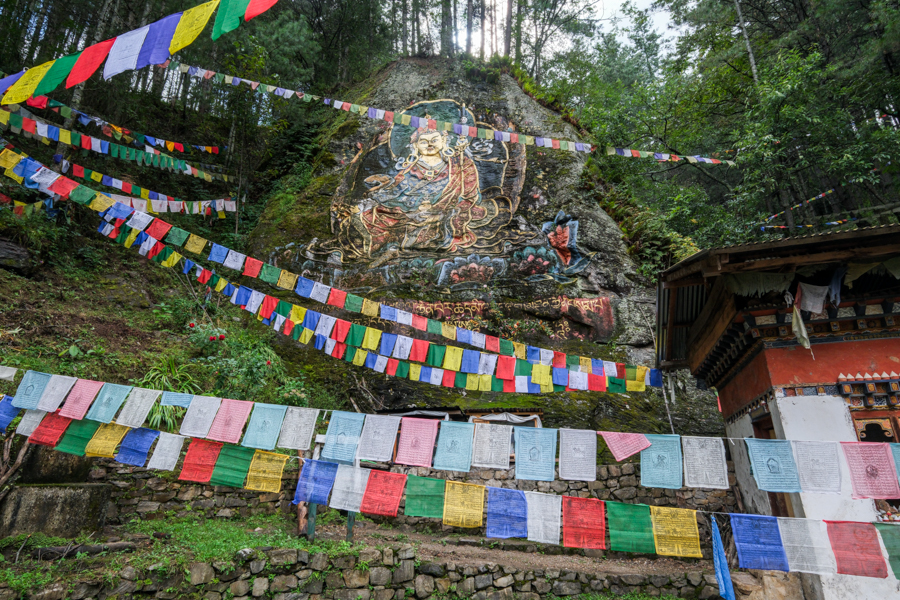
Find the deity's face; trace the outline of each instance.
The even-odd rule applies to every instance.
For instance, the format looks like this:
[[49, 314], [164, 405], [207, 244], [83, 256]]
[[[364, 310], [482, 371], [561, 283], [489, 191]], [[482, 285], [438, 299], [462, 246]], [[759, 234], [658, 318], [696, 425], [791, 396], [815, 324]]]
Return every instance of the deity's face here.
[[438, 132], [428, 132], [420, 134], [415, 142], [416, 150], [420, 156], [440, 156], [441, 151], [447, 146], [443, 136]]

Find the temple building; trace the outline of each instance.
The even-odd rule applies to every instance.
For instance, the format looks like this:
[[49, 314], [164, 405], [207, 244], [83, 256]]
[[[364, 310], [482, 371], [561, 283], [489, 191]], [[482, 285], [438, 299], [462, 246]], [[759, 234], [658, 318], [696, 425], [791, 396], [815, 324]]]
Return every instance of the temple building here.
[[[900, 224], [709, 249], [698, 253], [662, 272], [658, 281], [657, 364], [663, 370], [689, 369], [701, 388], [716, 389], [729, 440], [726, 444], [733, 460], [745, 512], [772, 516], [871, 522], [900, 518], [900, 499], [853, 499], [849, 467], [841, 455], [841, 494], [763, 492], [757, 487], [743, 438], [830, 441], [900, 442]], [[832, 600], [847, 598], [898, 597], [897, 579], [878, 580], [840, 575], [803, 575], [805, 599]]]

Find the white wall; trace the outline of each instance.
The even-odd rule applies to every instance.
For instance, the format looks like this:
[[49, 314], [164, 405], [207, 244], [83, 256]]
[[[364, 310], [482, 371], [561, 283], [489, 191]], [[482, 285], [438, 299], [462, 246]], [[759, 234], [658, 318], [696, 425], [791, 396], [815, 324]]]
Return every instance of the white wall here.
[[751, 514], [770, 515], [772, 514], [767, 492], [759, 490], [753, 477], [746, 445], [738, 440], [744, 438], [750, 438], [754, 437], [753, 429], [750, 416], [745, 414], [732, 424], [726, 426], [726, 435], [730, 438], [737, 438], [727, 442], [735, 468], [735, 474], [744, 504], [744, 512]]

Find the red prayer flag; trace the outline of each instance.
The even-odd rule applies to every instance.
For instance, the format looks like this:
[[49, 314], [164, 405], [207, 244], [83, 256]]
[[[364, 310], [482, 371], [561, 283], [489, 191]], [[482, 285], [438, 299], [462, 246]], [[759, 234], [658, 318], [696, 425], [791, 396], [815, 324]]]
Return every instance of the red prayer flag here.
[[122, 184], [122, 191], [125, 193], [131, 193], [132, 191], [132, 184], [128, 182], [123, 181]]
[[258, 277], [263, 263], [259, 260], [248, 256], [245, 261], [244, 266], [243, 275], [251, 277]]
[[282, 333], [285, 335], [291, 335], [294, 326], [295, 326], [294, 322], [289, 319], [286, 319], [284, 325]]
[[203, 483], [209, 483], [217, 460], [223, 444], [219, 442], [193, 438], [190, 443], [185, 457], [183, 467], [178, 479]]
[[148, 252], [146, 258], [151, 259], [158, 255], [166, 246], [162, 242], [157, 241], [151, 248]]
[[377, 470], [371, 470], [360, 506], [360, 512], [368, 514], [396, 517], [407, 478], [406, 474], [389, 472]]
[[184, 147], [182, 143], [175, 143], [174, 146], [175, 149], [181, 152], [184, 152]]
[[443, 373], [442, 382], [443, 387], [454, 387], [455, 385], [456, 371], [445, 369]]
[[244, 15], [244, 20], [249, 21], [259, 15], [268, 10], [277, 3], [278, 0], [250, 0]]
[[272, 314], [277, 306], [278, 304], [278, 299], [268, 295], [266, 295], [263, 301], [260, 306], [259, 313], [258, 313], [262, 318], [267, 319], [271, 318]]
[[599, 433], [603, 438], [614, 457], [616, 461], [621, 461], [651, 446], [651, 444], [644, 434], [636, 433], [625, 433], [600, 431]]
[[23, 130], [33, 134], [36, 133], [36, 121], [29, 118], [23, 117], [22, 122], [23, 123], [22, 128]]
[[84, 167], [80, 165], [74, 164], [72, 166], [73, 171], [73, 175], [80, 178], [84, 178]]
[[876, 528], [870, 523], [838, 521], [826, 521], [827, 531], [836, 560], [838, 573], [842, 574], [881, 578], [887, 578], [887, 567], [883, 557]]
[[600, 391], [602, 392], [607, 391], [607, 380], [606, 376], [601, 376], [592, 374], [588, 374], [588, 390], [593, 391]]
[[427, 128], [431, 130], [435, 130], [437, 129], [436, 120], [431, 119], [427, 119]]
[[337, 342], [334, 347], [332, 351], [331, 356], [339, 359], [343, 357], [347, 347], [346, 343]]
[[503, 393], [516, 393], [515, 384], [515, 380], [513, 379], [511, 380], [503, 380]]
[[338, 342], [344, 342], [351, 326], [350, 322], [340, 319], [336, 319], [330, 337]]
[[24, 206], [16, 206], [14, 207], [13, 208], [13, 213], [18, 217], [20, 217], [24, 215]]
[[247, 420], [253, 407], [254, 402], [229, 399], [223, 399], [206, 437], [210, 439], [233, 444], [237, 444], [240, 440], [243, 427]]
[[887, 499], [900, 497], [897, 474], [890, 446], [884, 443], [850, 442], [841, 442], [841, 446], [848, 464], [850, 473], [854, 499], [871, 498]]
[[396, 373], [396, 370], [399, 364], [398, 360], [393, 358], [389, 358], [386, 366], [385, 373], [393, 377]]
[[66, 80], [66, 89], [70, 88], [88, 79], [97, 69], [107, 56], [116, 38], [112, 38], [95, 44], [84, 49], [77, 60]]
[[516, 358], [513, 356], [506, 356], [502, 355], [498, 357], [496, 369], [496, 377], [503, 380], [510, 381], [514, 381], [515, 371], [515, 366]]
[[630, 151], [632, 155], [632, 157], [635, 157], [640, 158], [640, 152], [641, 151], [632, 149], [628, 151]]
[[[0, 203], [5, 204], [11, 203], [12, 199], [8, 196], [4, 194], [0, 193]], [[50, 189], [52, 188], [47, 188]]]
[[424, 363], [426, 361], [430, 342], [424, 340], [414, 339], [410, 351], [409, 360], [411, 361]]
[[60, 416], [58, 413], [49, 413], [44, 417], [28, 439], [29, 443], [54, 447], [58, 444], [67, 427], [71, 423], [72, 419]]
[[64, 176], [59, 176], [48, 188], [48, 190], [64, 198], [67, 198], [73, 189], [79, 185], [78, 183]]
[[552, 148], [556, 149], [560, 149], [560, 141], [557, 139], [552, 139]]
[[82, 135], [80, 141], [82, 149], [91, 150], [92, 146], [92, 136]]
[[146, 234], [155, 239], [160, 240], [168, 233], [172, 226], [168, 223], [157, 218], [155, 218], [148, 227], [144, 230]]
[[426, 317], [418, 315], [413, 315], [411, 321], [411, 325], [415, 328], [423, 331], [427, 331], [427, 323], [428, 319]]
[[347, 292], [332, 287], [327, 300], [327, 304], [340, 308], [344, 308]]
[[553, 355], [552, 366], [556, 368], [561, 368], [565, 369], [567, 367], [566, 360], [567, 360], [566, 353], [562, 352], [554, 351]]
[[26, 99], [26, 105], [41, 109], [46, 109], [48, 104], [48, 96], [41, 96], [33, 97]]
[[489, 352], [499, 353], [499, 338], [494, 336], [485, 336], [485, 350]]
[[[627, 375], [626, 366], [624, 363], [615, 363], [617, 371], [616, 377], [620, 379], [626, 379]], [[610, 374], [606, 374], [607, 376]]]
[[384, 120], [388, 122], [393, 122], [394, 120], [394, 113], [391, 111], [386, 111], [384, 116]]
[[605, 536], [606, 532], [605, 521], [605, 503], [601, 500], [568, 496], [562, 496], [562, 507], [563, 546], [567, 547], [591, 549], [606, 549]]
[[510, 142], [513, 143], [519, 143], [518, 134], [515, 133], [511, 133], [510, 136]]
[[103, 386], [103, 382], [83, 379], [79, 379], [70, 391], [66, 398], [65, 403], [59, 412], [60, 416], [78, 420], [82, 420], [87, 412], [91, 404]]
[[212, 272], [204, 268], [201, 272], [200, 276], [197, 279], [197, 281], [203, 284], [207, 283], [210, 279], [212, 275]]

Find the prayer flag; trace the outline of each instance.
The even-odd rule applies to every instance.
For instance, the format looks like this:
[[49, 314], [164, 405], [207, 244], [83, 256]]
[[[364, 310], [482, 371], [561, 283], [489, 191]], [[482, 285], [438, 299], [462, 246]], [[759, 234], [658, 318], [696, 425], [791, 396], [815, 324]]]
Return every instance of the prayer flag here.
[[125, 71], [134, 70], [136, 66], [139, 54], [149, 31], [149, 26], [144, 26], [118, 36], [109, 52], [104, 68], [103, 79], [108, 80], [115, 75]]
[[277, 493], [281, 492], [283, 471], [289, 456], [282, 454], [264, 451], [257, 449], [253, 456], [247, 476], [246, 489], [271, 493]]
[[242, 488], [252, 460], [256, 450], [244, 447], [227, 445], [222, 445], [209, 481], [210, 485], [221, 485], [236, 488]]
[[607, 501], [606, 506], [608, 517], [610, 540], [610, 549], [614, 551], [648, 553], [655, 553], [656, 549], [649, 506], [642, 504], [626, 504], [617, 502]]
[[514, 426], [516, 462], [515, 478], [522, 480], [553, 481], [555, 473], [556, 455], [557, 429], [554, 429]]
[[96, 399], [87, 413], [86, 418], [104, 423], [110, 423], [132, 390], [132, 386], [104, 383]]
[[486, 538], [525, 538], [528, 534], [528, 505], [524, 492], [518, 490], [487, 487]]
[[390, 462], [393, 458], [397, 432], [400, 426], [401, 417], [385, 415], [370, 415], [365, 415], [365, 421], [361, 435], [356, 458], [360, 460], [367, 460], [379, 462]]
[[197, 37], [204, 28], [213, 12], [219, 4], [220, 0], [213, 0], [185, 11], [178, 23], [169, 46], [169, 53], [174, 55], [181, 49], [191, 44]]
[[825, 522], [819, 520], [800, 518], [779, 518], [778, 521], [781, 538], [790, 571], [829, 575], [836, 573], [836, 564]]
[[193, 481], [201, 483], [209, 483], [211, 479], [220, 452], [223, 447], [223, 443], [194, 438], [190, 442], [178, 480]]
[[528, 531], [527, 540], [550, 544], [559, 545], [559, 540], [561, 521], [561, 514], [562, 496], [529, 491], [525, 492], [528, 508], [527, 527]]
[[725, 600], [736, 600], [722, 541], [715, 515], [711, 515], [711, 523], [713, 547], [714, 568], [720, 596]]
[[329, 505], [332, 508], [356, 513], [360, 511], [360, 507], [371, 470], [340, 464], [338, 468]]
[[166, 391], [162, 393], [161, 406], [177, 406], [185, 408], [189, 407], [194, 396], [193, 394], [173, 392]]
[[39, 425], [42, 420], [46, 415], [45, 412], [36, 410], [26, 409], [15, 431], [16, 435], [30, 436]]
[[600, 432], [600, 434], [603, 438], [616, 461], [620, 462], [625, 459], [651, 446], [650, 442], [644, 434], [630, 433], [606, 432]]
[[345, 465], [352, 464], [355, 456], [359, 439], [365, 418], [364, 414], [339, 411], [333, 411], [331, 417], [326, 434], [326, 441], [321, 453], [322, 459]]
[[73, 421], [66, 430], [64, 435], [55, 449], [60, 452], [71, 454], [78, 456], [85, 456], [85, 450], [87, 446], [100, 426], [99, 422], [87, 420]]
[[737, 514], [730, 514], [731, 522], [734, 535], [734, 540], [738, 555], [740, 568], [789, 571], [788, 563], [778, 526], [778, 521], [775, 517]]
[[606, 528], [605, 523], [605, 503], [599, 499], [562, 496], [562, 513], [563, 545], [569, 547], [591, 549], [605, 549]]
[[650, 506], [655, 545], [657, 554], [668, 556], [678, 556], [702, 558], [702, 554], [699, 543], [699, 534], [695, 510]]
[[787, 440], [753, 439], [745, 439], [752, 467], [753, 475], [760, 490], [775, 492], [785, 492], [792, 493], [801, 491], [799, 473], [793, 456], [792, 442]]
[[871, 498], [900, 498], [900, 487], [898, 487], [898, 477], [889, 445], [881, 443], [851, 442], [840, 442], [849, 467], [854, 499]]
[[825, 521], [829, 538], [836, 560], [837, 572], [842, 574], [881, 578], [888, 578], [887, 566], [882, 555], [876, 528], [870, 523], [835, 521]]
[[85, 456], [111, 458], [115, 456], [117, 447], [129, 430], [129, 428], [121, 425], [115, 424], [104, 423], [98, 429], [85, 448]]
[[359, 512], [376, 515], [396, 517], [403, 494], [404, 487], [408, 476], [402, 473], [394, 473], [377, 470], [372, 470], [369, 475], [365, 490], [361, 502]]
[[253, 407], [254, 402], [229, 399], [222, 399], [220, 406], [206, 436], [209, 439], [235, 444], [239, 442], [245, 424]]
[[40, 65], [30, 68], [12, 85], [8, 89], [2, 100], [2, 104], [16, 104], [21, 103], [32, 96], [32, 94], [41, 81], [54, 65], [55, 61], [50, 61]]
[[80, 379], [74, 386], [68, 395], [65, 403], [60, 411], [59, 415], [78, 420], [83, 419], [95, 397], [104, 385], [104, 383], [90, 380]]
[[183, 436], [164, 432], [160, 432], [160, 438], [156, 445], [154, 452], [146, 468], [151, 469], [170, 471], [174, 470], [179, 459], [181, 450], [184, 442], [187, 438]]
[[443, 524], [448, 526], [472, 528], [481, 527], [484, 505], [484, 498], [485, 486], [456, 482], [447, 480], [445, 484], [445, 493], [442, 520]]
[[20, 408], [36, 410], [44, 390], [50, 382], [52, 375], [36, 371], [28, 370], [23, 377], [16, 391], [13, 401], [13, 407]]
[[645, 435], [652, 446], [641, 451], [641, 486], [646, 487], [654, 487], [670, 489], [680, 489], [682, 485], [682, 461], [680, 435]]
[[3, 433], [14, 419], [18, 416], [20, 410], [12, 405], [12, 397], [4, 394], [1, 401], [0, 399], [0, 433]]
[[259, 403], [254, 403], [251, 417], [246, 431], [241, 442], [242, 446], [268, 450], [273, 450], [276, 445], [288, 406]]
[[512, 426], [493, 423], [476, 423], [471, 464], [476, 467], [502, 469], [509, 469], [510, 446], [513, 430]]
[[168, 16], [149, 25], [149, 30], [139, 53], [135, 69], [140, 69], [149, 65], [156, 65], [164, 63], [169, 57], [169, 49], [176, 29], [184, 14], [180, 12]]
[[293, 503], [306, 502], [323, 505], [328, 505], [328, 498], [335, 480], [338, 468], [337, 464], [317, 460], [305, 459], [303, 463], [303, 467], [299, 477]]
[[728, 474], [723, 440], [719, 438], [707, 437], [686, 437], [682, 437], [685, 484], [689, 487], [712, 489], [729, 489]]
[[874, 525], [881, 536], [881, 538], [888, 555], [888, 560], [895, 575], [900, 572], [900, 527], [892, 523], [874, 523]]
[[471, 464], [473, 437], [476, 424], [447, 421], [441, 421], [439, 434], [433, 464], [433, 469], [463, 472], [469, 472]]
[[404, 512], [406, 516], [434, 518], [442, 519], [443, 513], [445, 486], [445, 480], [432, 478], [409, 475], [406, 488], [406, 498]]
[[116, 421], [118, 424], [133, 428], [137, 428], [142, 426], [156, 400], [160, 395], [160, 391], [156, 390], [140, 388], [133, 388], [126, 401]]
[[89, 46], [82, 51], [71, 70], [66, 79], [66, 88], [70, 88], [88, 79], [104, 61], [115, 41], [115, 37]]
[[147, 460], [150, 448], [161, 432], [155, 430], [144, 428], [137, 429], [131, 429], [125, 436], [121, 443], [120, 450], [115, 456], [115, 460], [120, 463], [127, 464], [143, 468]]
[[563, 480], [596, 481], [597, 436], [595, 431], [588, 430], [560, 429], [559, 479]]
[[47, 413], [46, 416], [34, 430], [28, 438], [28, 442], [32, 444], [49, 446], [52, 447], [56, 446], [72, 420], [55, 413]]
[[402, 421], [395, 463], [412, 466], [431, 467], [434, 447], [437, 434], [439, 421], [432, 419], [426, 419], [403, 417]]
[[[51, 67], [38, 84], [31, 94], [34, 98], [53, 91], [61, 83], [66, 79], [79, 58], [81, 52], [70, 55], [54, 60]], [[4, 91], [0, 86], [0, 94]]]
[[53, 374], [44, 389], [38, 402], [37, 409], [46, 412], [55, 412], [59, 407], [63, 400], [78, 380], [77, 378]]
[[205, 438], [208, 433], [213, 421], [220, 406], [221, 402], [220, 398], [195, 395], [192, 399], [191, 403], [186, 412], [179, 433], [182, 435], [197, 438]]

